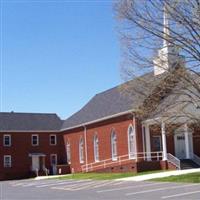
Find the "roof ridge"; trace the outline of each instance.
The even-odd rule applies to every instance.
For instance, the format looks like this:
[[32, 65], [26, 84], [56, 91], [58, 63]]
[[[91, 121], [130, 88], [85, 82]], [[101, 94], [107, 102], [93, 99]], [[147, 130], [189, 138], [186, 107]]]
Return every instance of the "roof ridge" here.
[[57, 113], [46, 113], [32, 112], [18, 112], [12, 111], [10, 112], [0, 112], [0, 114], [27, 114], [40, 115], [57, 115], [58, 117]]

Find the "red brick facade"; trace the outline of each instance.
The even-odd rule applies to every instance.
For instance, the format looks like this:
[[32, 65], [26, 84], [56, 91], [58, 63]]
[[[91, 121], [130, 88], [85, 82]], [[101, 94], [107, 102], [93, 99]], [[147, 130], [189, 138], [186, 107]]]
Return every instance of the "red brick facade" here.
[[[50, 155], [53, 154], [57, 154], [57, 163], [62, 164], [66, 163], [66, 157], [63, 140], [63, 137], [61, 133], [48, 133], [44, 132], [42, 133], [38, 133], [32, 132], [34, 133], [26, 132], [22, 133], [18, 132], [10, 133], [11, 132], [7, 133], [2, 133], [0, 136], [0, 157], [2, 158], [0, 161], [0, 180], [8, 179], [13, 178], [21, 178], [28, 177], [34, 175], [31, 171], [32, 160], [29, 154], [34, 153], [40, 153], [45, 154], [45, 167], [50, 170], [51, 168], [50, 159]], [[11, 135], [11, 146], [5, 147], [3, 143], [3, 134], [7, 134]], [[4, 155], [11, 155], [12, 165], [11, 167], [4, 168]], [[37, 146], [32, 146], [32, 142], [31, 135], [33, 134], [38, 134], [39, 138], [39, 145]], [[50, 138], [49, 138], [51, 134], [55, 134], [57, 137], [57, 144], [55, 145], [50, 145]]]
[[[139, 121], [135, 119], [131, 114], [111, 119], [98, 123], [90, 125], [76, 129], [64, 132], [64, 138], [65, 144], [70, 143], [71, 153], [71, 171], [76, 172], [82, 172], [82, 166], [86, 164], [86, 150], [87, 152], [87, 164], [95, 163], [94, 154], [94, 136], [97, 135], [99, 140], [99, 158], [100, 162], [103, 160], [111, 160], [111, 134], [113, 129], [115, 130], [117, 137], [117, 156], [122, 156], [127, 155], [127, 160], [129, 155], [128, 146], [128, 129], [131, 124], [135, 129], [136, 144], [137, 152], [143, 152], [143, 148], [142, 127]], [[115, 172], [132, 171], [136, 172], [145, 169], [145, 167], [141, 167], [135, 160], [128, 160], [121, 163], [117, 162], [113, 162], [110, 164], [105, 166], [101, 166], [94, 169], [94, 171], [103, 172]], [[87, 148], [84, 144], [84, 163], [80, 163], [79, 158], [79, 142], [82, 137], [87, 143]], [[162, 169], [161, 165], [159, 164], [155, 167], [156, 164], [152, 164], [154, 169]], [[85, 131], [86, 138], [84, 138], [84, 131]], [[146, 170], [149, 168], [147, 166]], [[97, 166], [99, 165], [97, 162]]]
[[195, 131], [193, 135], [193, 146], [195, 154], [200, 157], [200, 130], [199, 129], [195, 129]]
[[[93, 171], [104, 172], [115, 172], [132, 171], [136, 172], [152, 170], [161, 169], [177, 169], [172, 163], [167, 163], [166, 161], [162, 161], [162, 154], [159, 154], [160, 157], [158, 159], [156, 156], [149, 161], [144, 161], [142, 152], [145, 151], [143, 142], [142, 127], [141, 123], [131, 115], [125, 115], [123, 116], [114, 118], [97, 123], [62, 132], [64, 136], [65, 146], [69, 141], [71, 152], [71, 162], [70, 167], [72, 172], [80, 172], [86, 168], [81, 168], [87, 164], [91, 164], [92, 163], [94, 167]], [[129, 154], [128, 149], [128, 129], [131, 124], [135, 127], [136, 147], [139, 154], [137, 160], [128, 160], [122, 163], [117, 162], [113, 161], [109, 165], [104, 166], [100, 164], [105, 160], [111, 160], [111, 136], [112, 130], [115, 130], [117, 137], [117, 156], [123, 156]], [[167, 137], [167, 152], [175, 156], [175, 148], [174, 133], [168, 133], [166, 139]], [[150, 132], [151, 148], [152, 152], [158, 151], [162, 151], [162, 139], [161, 142], [160, 150], [156, 149], [153, 142], [153, 138], [156, 136], [161, 136], [160, 130]], [[95, 163], [94, 152], [94, 136], [97, 135], [99, 140], [99, 158], [100, 162]], [[84, 139], [84, 162], [80, 164], [79, 157], [79, 142], [82, 137]], [[194, 153], [199, 155], [199, 150], [198, 145], [200, 144], [200, 140], [194, 139]], [[194, 134], [194, 138], [200, 138], [198, 134]], [[87, 163], [86, 162], [86, 152], [87, 154]], [[87, 145], [85, 145], [86, 141]]]
[[[94, 148], [94, 136], [98, 136], [99, 146], [99, 162], [95, 163], [99, 165], [102, 161], [107, 160], [112, 161], [108, 164], [99, 166], [93, 169], [93, 171], [102, 172], [125, 172], [129, 171], [138, 172], [159, 169], [177, 169], [173, 164], [162, 161], [162, 158], [157, 159], [156, 157], [148, 161], [142, 158], [142, 154], [136, 159], [129, 159], [129, 150], [128, 129], [130, 125], [135, 129], [136, 152], [141, 153], [145, 151], [144, 146], [145, 141], [142, 131], [142, 125], [132, 114], [128, 114], [109, 119], [96, 123], [60, 132], [16, 132], [2, 133], [0, 136], [0, 157], [2, 158], [6, 155], [12, 155], [12, 166], [5, 168], [3, 158], [0, 162], [0, 180], [3, 180], [13, 178], [20, 178], [29, 177], [33, 175], [31, 171], [32, 161], [30, 154], [45, 154], [45, 167], [51, 171], [52, 165], [51, 167], [50, 154], [57, 154], [57, 174], [62, 174], [74, 172], [82, 172], [86, 164], [94, 163], [95, 167]], [[127, 158], [120, 162], [111, 160], [112, 155], [111, 146], [111, 134], [113, 130], [116, 134], [117, 142], [117, 156]], [[167, 152], [175, 156], [175, 146], [173, 133], [167, 135]], [[200, 156], [200, 152], [199, 148], [200, 142], [200, 137], [197, 130], [193, 135], [193, 141], [194, 153]], [[160, 130], [156, 131], [150, 130], [151, 151], [158, 151], [155, 146], [153, 139], [156, 136], [161, 136]], [[7, 134], [11, 135], [11, 146], [6, 148], [3, 144], [3, 134]], [[79, 155], [79, 144], [81, 137], [84, 141], [83, 150], [83, 158], [84, 162], [80, 164]], [[39, 138], [39, 146], [32, 146], [31, 135], [34, 134], [38, 134]], [[69, 141], [70, 147], [71, 162], [67, 164], [66, 145]], [[50, 145], [50, 134], [55, 134], [57, 138], [57, 145]], [[40, 157], [40, 164], [43, 162], [42, 157]], [[162, 142], [161, 147], [160, 151], [162, 151]]]
[[[128, 126], [131, 124], [135, 124], [133, 117], [129, 115], [130, 116], [124, 116], [113, 119], [107, 120], [103, 122], [91, 125], [86, 127], [86, 131], [87, 151], [87, 163], [93, 163], [95, 162], [94, 157], [94, 146], [93, 141], [95, 133], [98, 137], [99, 141], [99, 160], [103, 160], [110, 159], [111, 157], [111, 133], [113, 129], [115, 130], [117, 137], [117, 150], [118, 156], [127, 155], [128, 153]], [[84, 142], [85, 141], [84, 134], [85, 127], [80, 127], [82, 128], [72, 131], [64, 132], [64, 138], [65, 144], [70, 143], [71, 153], [71, 167], [72, 171], [78, 172], [82, 171], [81, 166], [85, 164], [85, 162], [81, 164], [80, 165], [79, 158], [79, 142], [81, 137], [84, 138]], [[86, 158], [86, 154], [85, 145], [84, 143], [84, 158]]]

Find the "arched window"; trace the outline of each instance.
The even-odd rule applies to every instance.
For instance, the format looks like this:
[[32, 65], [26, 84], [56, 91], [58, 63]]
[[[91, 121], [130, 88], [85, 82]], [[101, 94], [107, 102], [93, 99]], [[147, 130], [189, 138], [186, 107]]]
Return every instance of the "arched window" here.
[[79, 159], [80, 163], [83, 163], [84, 161], [84, 144], [83, 139], [81, 136], [79, 143]]
[[112, 130], [111, 137], [111, 146], [112, 160], [117, 160], [117, 138], [116, 134], [114, 130]]
[[68, 140], [66, 146], [67, 159], [67, 163], [70, 164], [71, 162], [71, 153], [70, 144]]
[[95, 162], [98, 162], [99, 160], [99, 142], [98, 137], [95, 133], [94, 140], [94, 158]]
[[136, 148], [135, 137], [135, 133], [134, 129], [132, 125], [130, 125], [128, 129], [128, 148], [129, 158], [135, 158]]

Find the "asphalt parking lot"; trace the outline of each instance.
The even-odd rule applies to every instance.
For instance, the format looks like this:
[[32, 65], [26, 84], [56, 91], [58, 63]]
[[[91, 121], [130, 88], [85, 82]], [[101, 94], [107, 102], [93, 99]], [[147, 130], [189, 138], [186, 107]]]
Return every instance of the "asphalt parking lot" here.
[[104, 181], [84, 180], [32, 180], [28, 180], [6, 181], [0, 183], [1, 187], [1, 200], [22, 199], [26, 200], [33, 199], [64, 200], [84, 200], [89, 199], [93, 200], [130, 199], [153, 199], [151, 200], [160, 199], [200, 199], [200, 184], [171, 183], [149, 182], [130, 182], [118, 181], [106, 180]]

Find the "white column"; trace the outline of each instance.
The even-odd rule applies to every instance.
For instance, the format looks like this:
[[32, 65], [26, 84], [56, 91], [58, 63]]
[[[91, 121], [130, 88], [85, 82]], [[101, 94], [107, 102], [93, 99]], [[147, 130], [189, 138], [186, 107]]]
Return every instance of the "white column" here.
[[145, 151], [146, 153], [145, 142], [145, 127], [146, 126], [142, 125], [142, 138], [143, 148], [143, 152], [144, 160], [146, 160], [146, 156]]
[[145, 131], [146, 145], [147, 159], [149, 162], [151, 159], [151, 148], [150, 133], [149, 126], [147, 123], [145, 126]]
[[162, 122], [161, 127], [162, 140], [163, 154], [163, 159], [161, 160], [166, 161], [167, 159], [167, 150], [166, 135], [165, 128], [165, 124], [166, 123]]
[[186, 155], [186, 159], [190, 159], [190, 155], [189, 140], [189, 135], [188, 126], [186, 123], [184, 126], [184, 131], [185, 141]]

